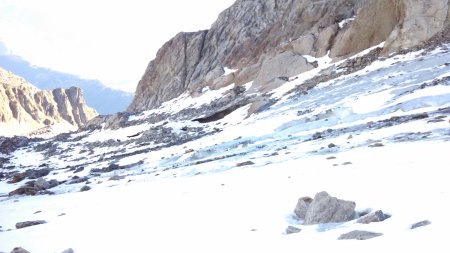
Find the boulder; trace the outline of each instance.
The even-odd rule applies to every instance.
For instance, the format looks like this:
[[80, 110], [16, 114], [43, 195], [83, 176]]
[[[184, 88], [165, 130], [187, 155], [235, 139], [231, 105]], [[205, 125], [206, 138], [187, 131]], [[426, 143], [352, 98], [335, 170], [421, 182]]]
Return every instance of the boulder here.
[[412, 226], [411, 224], [411, 229], [414, 229], [425, 226], [429, 225], [432, 223], [428, 220], [424, 220], [413, 224]]
[[307, 211], [311, 203], [312, 203], [313, 199], [309, 197], [301, 197], [303, 198], [299, 198], [299, 199], [296, 206], [294, 210], [294, 212], [298, 218], [303, 219], [305, 219]]
[[336, 223], [349, 221], [355, 218], [355, 202], [342, 200], [336, 198], [329, 195], [327, 192], [324, 191], [316, 194], [306, 213], [305, 218], [305, 225], [319, 224], [324, 223]]
[[92, 190], [90, 189], [92, 188], [86, 185], [84, 186], [80, 189], [80, 193], [81, 192]]
[[45, 220], [36, 220], [34, 221], [30, 221], [20, 222], [16, 223], [16, 229], [21, 229], [27, 227], [38, 225], [44, 224], [47, 223]]
[[17, 247], [13, 249], [10, 253], [30, 253], [30, 252], [20, 247]]
[[49, 182], [48, 182], [43, 178], [39, 178], [35, 181], [34, 186], [34, 187], [38, 189], [39, 190], [45, 190], [50, 188], [50, 186]]
[[[257, 76], [252, 85], [251, 90], [267, 91], [276, 88], [287, 81], [279, 77], [289, 78], [312, 69], [315, 67], [307, 61], [302, 55], [290, 51], [286, 51], [267, 60], [265, 60], [261, 67], [261, 69]], [[278, 79], [282, 79], [281, 81]], [[263, 90], [261, 86], [263, 86]]]
[[377, 233], [366, 231], [355, 230], [348, 233], [343, 234], [339, 236], [338, 240], [365, 240], [369, 239], [383, 235], [382, 233]]
[[21, 187], [13, 191], [8, 194], [9, 196], [20, 195], [33, 195], [31, 196], [38, 194], [39, 190], [34, 187], [24, 186], [25, 187]]
[[385, 220], [391, 217], [390, 215], [384, 213], [380, 210], [373, 212], [365, 215], [361, 217], [357, 220], [357, 223], [368, 224], [374, 222], [380, 222]]
[[301, 232], [301, 229], [293, 226], [288, 226], [286, 229], [285, 233], [288, 234], [298, 233]]

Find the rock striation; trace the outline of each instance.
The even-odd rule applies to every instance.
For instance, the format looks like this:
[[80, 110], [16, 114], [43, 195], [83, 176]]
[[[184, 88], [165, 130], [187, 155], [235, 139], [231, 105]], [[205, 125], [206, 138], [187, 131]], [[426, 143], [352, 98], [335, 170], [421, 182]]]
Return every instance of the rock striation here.
[[30, 84], [26, 80], [0, 68], [0, 127], [2, 135], [27, 135], [35, 131], [61, 123], [69, 126], [73, 129], [83, 126], [90, 120], [98, 115], [96, 111], [86, 105], [81, 89], [76, 87], [72, 87], [68, 89], [55, 89], [51, 91], [44, 90], [40, 90]]
[[305, 0], [237, 0], [231, 7], [222, 12], [209, 30], [178, 34], [162, 46], [154, 60], [150, 62], [137, 87], [134, 99], [128, 108], [128, 112], [137, 112], [158, 107], [163, 103], [187, 92], [193, 96], [201, 95], [203, 88], [217, 89], [231, 84], [242, 85], [251, 82], [252, 86], [246, 93], [269, 92], [286, 82], [294, 76], [317, 67], [317, 63], [308, 61], [311, 57], [305, 56], [322, 57], [328, 55], [336, 60], [345, 58], [385, 41], [383, 55], [415, 46], [429, 39], [449, 24], [449, 0], [416, 1], [412, 0], [334, 0], [325, 1]]

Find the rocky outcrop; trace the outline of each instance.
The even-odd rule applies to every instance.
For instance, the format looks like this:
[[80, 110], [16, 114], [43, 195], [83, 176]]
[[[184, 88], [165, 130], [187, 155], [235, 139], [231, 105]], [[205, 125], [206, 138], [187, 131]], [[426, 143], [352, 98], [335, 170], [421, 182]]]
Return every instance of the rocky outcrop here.
[[[181, 94], [187, 92], [194, 96], [201, 95], [204, 87], [208, 86], [214, 90], [231, 84], [242, 85], [252, 81], [252, 88], [245, 93], [268, 92], [288, 81], [291, 77], [312, 69], [316, 66], [313, 62], [308, 62], [303, 55], [318, 57], [325, 56], [328, 52], [331, 58], [342, 59], [385, 41], [384, 54], [411, 47], [429, 39], [448, 25], [449, 0], [414, 1], [410, 0], [335, 0], [325, 1], [303, 0], [237, 0], [232, 6], [220, 14], [217, 20], [209, 30], [190, 33], [180, 33], [162, 46], [154, 60], [150, 62], [136, 90], [135, 98], [128, 108], [131, 113], [158, 107], [164, 102], [177, 97]], [[233, 73], [225, 73], [225, 69], [234, 69]]]
[[2, 134], [9, 133], [12, 135], [17, 135], [28, 134], [33, 131], [60, 123], [65, 123], [71, 126], [75, 129], [84, 125], [91, 119], [97, 115], [96, 111], [86, 105], [81, 89], [74, 87], [67, 89], [56, 89], [52, 91], [45, 91], [37, 89], [22, 78], [17, 76], [5, 70], [0, 69], [0, 127], [2, 130]]

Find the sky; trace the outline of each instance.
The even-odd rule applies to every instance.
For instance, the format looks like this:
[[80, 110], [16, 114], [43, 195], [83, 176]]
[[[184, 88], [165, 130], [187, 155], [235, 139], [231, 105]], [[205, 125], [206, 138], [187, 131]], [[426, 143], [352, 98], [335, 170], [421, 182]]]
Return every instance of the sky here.
[[8, 53], [20, 56], [34, 65], [72, 74], [87, 78], [100, 80], [110, 87], [130, 92], [134, 91], [148, 64], [155, 56], [158, 49], [167, 41], [179, 32], [184, 31], [196, 31], [209, 28], [216, 19], [219, 13], [231, 5], [235, 0], [175, 0], [153, 1], [130, 0], [0, 0], [0, 40], [7, 48], [0, 48], [0, 53]]

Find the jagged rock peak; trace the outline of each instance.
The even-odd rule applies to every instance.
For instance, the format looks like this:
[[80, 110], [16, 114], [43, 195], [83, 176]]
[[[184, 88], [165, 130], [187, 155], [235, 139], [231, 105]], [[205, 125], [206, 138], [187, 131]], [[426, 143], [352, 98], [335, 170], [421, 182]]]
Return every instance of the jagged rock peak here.
[[[193, 95], [199, 95], [204, 87], [209, 86], [212, 90], [232, 84], [241, 85], [253, 81], [252, 88], [247, 92], [267, 92], [283, 84], [282, 80], [314, 68], [314, 64], [307, 61], [304, 55], [318, 57], [329, 56], [336, 59], [342, 59], [386, 41], [383, 53], [387, 54], [402, 49], [414, 46], [429, 39], [448, 25], [449, 7], [449, 0], [414, 1], [410, 0], [330, 0], [326, 1], [306, 0], [237, 0], [231, 7], [221, 13], [209, 30], [189, 33], [180, 33], [162, 46], [154, 60], [150, 62], [137, 88], [135, 97], [127, 111], [135, 112], [158, 107], [164, 102], [177, 97], [186, 91]], [[224, 76], [226, 68], [237, 70]]]
[[72, 130], [85, 125], [88, 121], [98, 115], [96, 111], [85, 104], [81, 88], [76, 87], [72, 87], [68, 89], [55, 89], [51, 91], [41, 90], [31, 85], [24, 79], [10, 72], [0, 68], [0, 123], [1, 135], [28, 135], [40, 129], [49, 128], [56, 124], [64, 124]]

